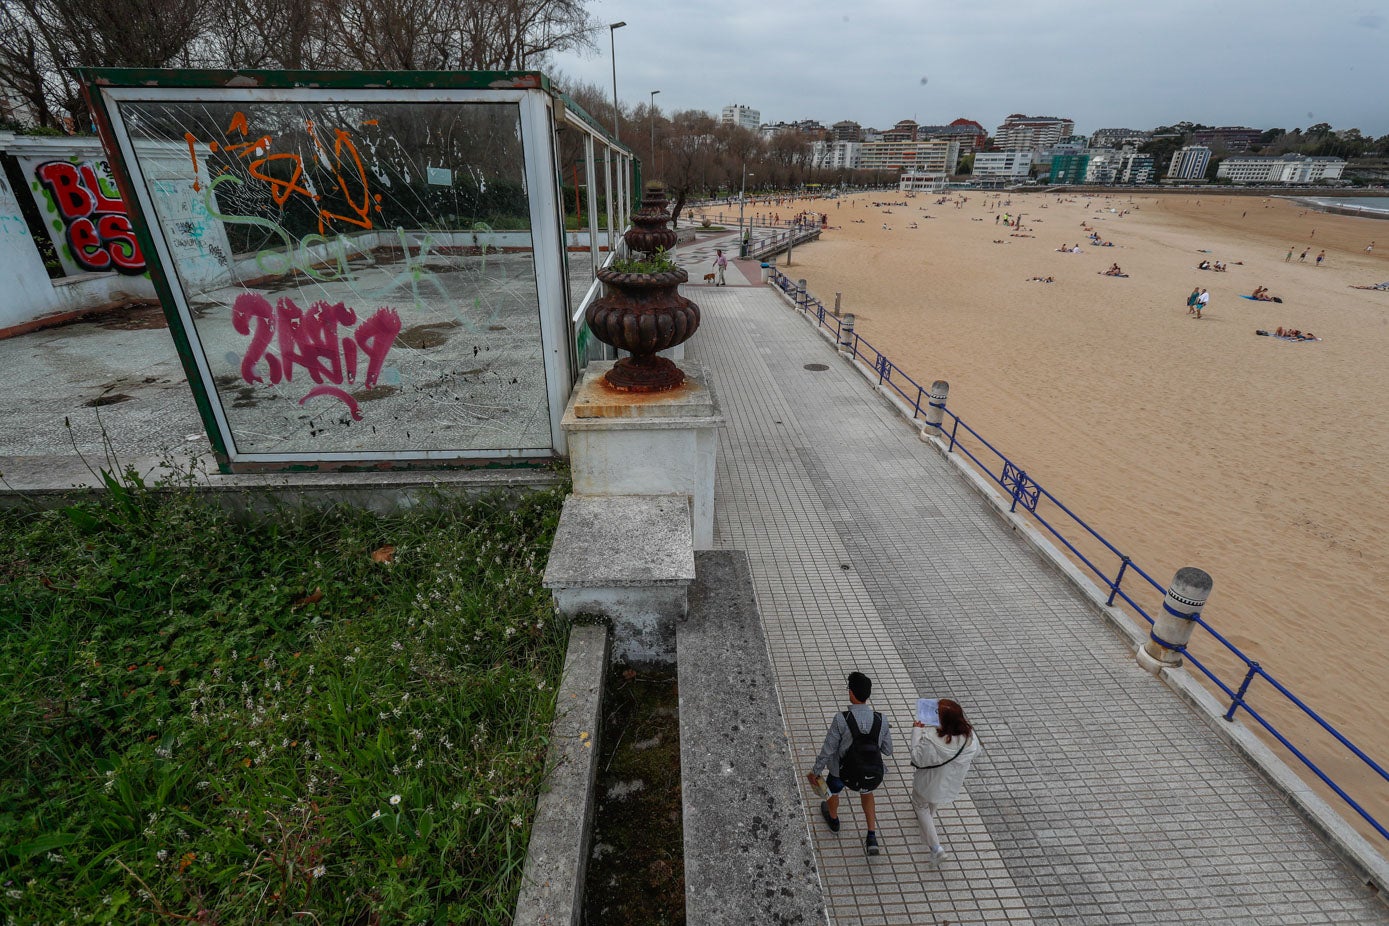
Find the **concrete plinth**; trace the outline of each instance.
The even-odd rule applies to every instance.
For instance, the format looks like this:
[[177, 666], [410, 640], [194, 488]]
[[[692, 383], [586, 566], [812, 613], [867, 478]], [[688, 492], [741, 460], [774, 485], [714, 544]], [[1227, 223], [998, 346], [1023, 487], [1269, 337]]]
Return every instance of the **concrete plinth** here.
[[676, 653], [676, 623], [688, 613], [688, 588], [695, 576], [688, 503], [683, 496], [602, 496], [572, 495], [566, 499], [542, 583], [552, 591], [558, 611], [565, 616], [598, 615], [612, 622], [612, 658], [631, 665], [673, 665]]
[[613, 389], [602, 379], [612, 362], [590, 363], [565, 412], [562, 425], [567, 434], [574, 494], [581, 496], [681, 495], [688, 499], [691, 513], [694, 549], [705, 550], [713, 547], [714, 480], [718, 430], [725, 422], [703, 366], [696, 363], [681, 363], [688, 379], [680, 388], [660, 393], [631, 393]]

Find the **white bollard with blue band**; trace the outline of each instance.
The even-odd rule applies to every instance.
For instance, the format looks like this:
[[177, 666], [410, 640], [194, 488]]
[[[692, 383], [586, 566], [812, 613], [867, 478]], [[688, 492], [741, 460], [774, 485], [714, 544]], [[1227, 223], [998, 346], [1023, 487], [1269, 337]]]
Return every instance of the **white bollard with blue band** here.
[[1147, 671], [1155, 675], [1165, 668], [1177, 668], [1183, 665], [1182, 653], [1189, 641], [1202, 608], [1208, 600], [1213, 584], [1211, 576], [1203, 570], [1193, 567], [1184, 567], [1178, 570], [1167, 591], [1161, 611], [1157, 615], [1150, 634], [1150, 640], [1139, 647], [1136, 654], [1137, 662]]

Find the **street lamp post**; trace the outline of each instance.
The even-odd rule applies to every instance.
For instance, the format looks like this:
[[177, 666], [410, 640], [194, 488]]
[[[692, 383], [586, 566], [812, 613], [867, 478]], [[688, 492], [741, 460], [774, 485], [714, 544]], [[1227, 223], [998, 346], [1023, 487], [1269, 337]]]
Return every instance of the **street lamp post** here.
[[655, 120], [654, 97], [662, 91], [658, 89], [650, 91], [651, 102], [649, 107], [650, 111], [651, 135], [651, 154], [655, 176], [659, 178], [659, 164], [657, 160], [655, 145]]
[[610, 25], [610, 48], [612, 60], [614, 107], [614, 140], [620, 142], [619, 119], [619, 108], [617, 90], [615, 51], [615, 30], [626, 26], [625, 20]]
[[742, 168], [742, 179], [740, 193], [740, 215], [739, 222], [740, 244], [740, 256], [746, 256], [745, 252], [742, 248], [742, 244], [748, 239], [744, 231], [744, 212], [746, 197], [746, 181], [748, 174], [746, 170], [746, 162], [744, 161]]

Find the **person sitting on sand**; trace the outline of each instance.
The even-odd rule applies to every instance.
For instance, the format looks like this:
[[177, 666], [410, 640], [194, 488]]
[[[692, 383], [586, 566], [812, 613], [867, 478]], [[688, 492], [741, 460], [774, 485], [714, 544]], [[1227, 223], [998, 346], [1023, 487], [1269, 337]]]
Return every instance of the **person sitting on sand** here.
[[1213, 270], [1216, 272], [1225, 272], [1227, 269], [1226, 265], [1222, 262], [1217, 261], [1214, 265]]
[[1211, 265], [1208, 260], [1203, 259], [1198, 265], [1197, 270], [1211, 270]]
[[1124, 275], [1121, 269], [1117, 263], [1112, 263], [1110, 268], [1102, 273], [1103, 275], [1116, 276], [1122, 276]]
[[1267, 288], [1262, 286], [1257, 286], [1251, 294], [1251, 298], [1262, 301], [1270, 298], [1266, 295], [1268, 292]]

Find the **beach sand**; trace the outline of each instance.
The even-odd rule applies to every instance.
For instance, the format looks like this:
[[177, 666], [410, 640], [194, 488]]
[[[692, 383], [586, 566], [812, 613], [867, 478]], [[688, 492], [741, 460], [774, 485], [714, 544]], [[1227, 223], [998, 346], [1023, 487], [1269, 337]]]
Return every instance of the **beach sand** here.
[[[950, 381], [950, 407], [1165, 586], [1179, 566], [1199, 566], [1215, 578], [1206, 619], [1380, 762], [1389, 765], [1389, 647], [1383, 603], [1389, 599], [1389, 294], [1348, 288], [1389, 279], [1389, 221], [1314, 213], [1291, 201], [1216, 195], [1084, 196], [969, 192], [965, 205], [937, 204], [938, 195], [885, 193], [800, 204], [829, 214], [832, 228], [819, 242], [797, 249], [787, 273], [830, 306], [837, 291], [865, 337], [918, 382]], [[1389, 788], [1281, 705], [1266, 682], [1255, 681], [1250, 702], [1317, 744], [1316, 760], [1382, 820], [1389, 820]], [[1316, 333], [1319, 343], [1292, 343], [1254, 334], [1283, 325]], [[1212, 295], [1205, 319], [1188, 316], [1186, 298], [1199, 285]], [[1023, 215], [1025, 239], [994, 220], [1002, 211]], [[1238, 299], [1261, 284], [1285, 301], [1279, 304]], [[1226, 274], [1195, 270], [1202, 257], [1232, 264]], [[1199, 631], [1193, 649], [1204, 661], [1218, 647]], [[1116, 246], [1091, 247], [1082, 220]], [[1217, 658], [1233, 688], [1244, 668]], [[1098, 275], [1113, 262], [1121, 264], [1127, 279]], [[1118, 561], [1107, 553], [1097, 561], [1112, 578]], [[906, 202], [886, 214], [872, 200]], [[1328, 257], [1320, 269], [1312, 261], [1323, 247]], [[1080, 241], [1082, 254], [1056, 252]], [[1027, 282], [1031, 276], [1055, 277], [1053, 284]]]

